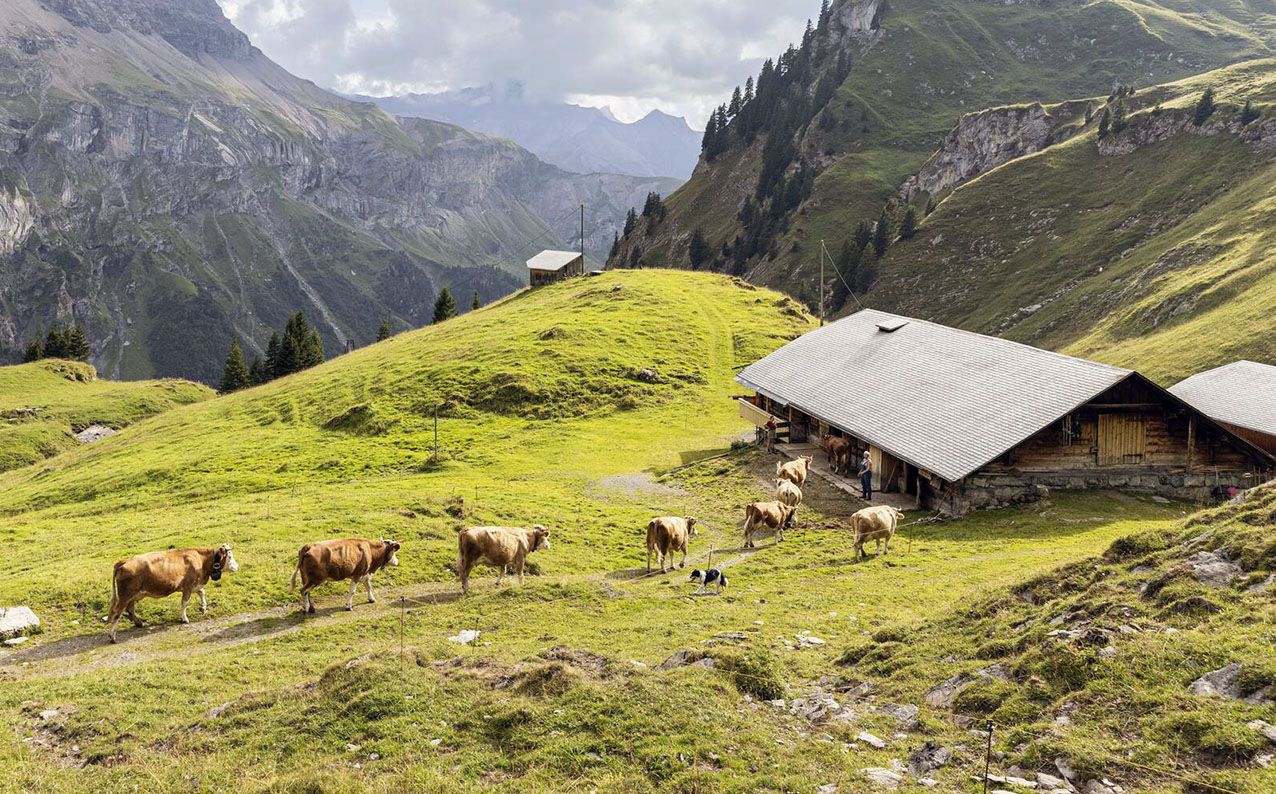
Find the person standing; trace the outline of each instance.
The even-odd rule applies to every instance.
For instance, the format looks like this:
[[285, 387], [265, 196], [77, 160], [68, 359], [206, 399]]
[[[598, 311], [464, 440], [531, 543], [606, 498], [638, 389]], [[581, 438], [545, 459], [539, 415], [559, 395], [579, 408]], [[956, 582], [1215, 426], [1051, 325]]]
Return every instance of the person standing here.
[[778, 426], [774, 416], [769, 416], [765, 426], [767, 438], [767, 453], [774, 454], [778, 453], [775, 447]]
[[872, 480], [873, 470], [871, 458], [869, 451], [865, 451], [862, 456], [859, 469], [859, 477], [862, 489], [862, 498], [866, 501], [871, 501], [872, 495]]

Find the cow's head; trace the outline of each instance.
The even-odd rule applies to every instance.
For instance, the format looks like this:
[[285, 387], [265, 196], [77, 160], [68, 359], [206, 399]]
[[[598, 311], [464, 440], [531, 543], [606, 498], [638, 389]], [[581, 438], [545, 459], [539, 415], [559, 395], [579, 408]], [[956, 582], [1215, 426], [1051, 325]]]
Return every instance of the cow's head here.
[[805, 468], [809, 469], [813, 461], [813, 456], [802, 456], [798, 459], [803, 462]]
[[541, 525], [537, 524], [533, 526], [533, 539], [530, 551], [536, 551], [542, 549], [548, 550], [552, 547], [549, 540], [550, 530]]
[[224, 572], [234, 573], [238, 571], [238, 565], [229, 544], [223, 544], [214, 551], [210, 578], [215, 581], [219, 580]]
[[688, 537], [696, 537], [697, 533], [696, 525], [697, 521], [694, 517], [688, 516], [684, 516], [684, 520], [688, 529]]
[[902, 520], [906, 517], [905, 513], [896, 508], [891, 507], [894, 515], [897, 520]]
[[385, 561], [384, 565], [391, 566], [398, 566], [397, 551], [402, 547], [399, 542], [382, 538], [381, 541], [385, 548]]

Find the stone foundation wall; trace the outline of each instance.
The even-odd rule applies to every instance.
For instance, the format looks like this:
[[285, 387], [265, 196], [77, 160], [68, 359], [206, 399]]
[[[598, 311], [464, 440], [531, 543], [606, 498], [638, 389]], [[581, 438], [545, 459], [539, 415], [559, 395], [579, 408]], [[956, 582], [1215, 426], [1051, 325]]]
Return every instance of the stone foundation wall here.
[[955, 499], [945, 499], [941, 509], [959, 516], [972, 510], [1002, 507], [1036, 501], [1047, 496], [1051, 490], [1113, 489], [1161, 496], [1178, 500], [1209, 502], [1216, 498], [1215, 488], [1231, 486], [1247, 488], [1261, 483], [1253, 476], [1247, 478], [1238, 470], [1218, 473], [1139, 469], [1095, 469], [1071, 471], [1031, 472], [978, 472], [966, 478], [956, 490]]

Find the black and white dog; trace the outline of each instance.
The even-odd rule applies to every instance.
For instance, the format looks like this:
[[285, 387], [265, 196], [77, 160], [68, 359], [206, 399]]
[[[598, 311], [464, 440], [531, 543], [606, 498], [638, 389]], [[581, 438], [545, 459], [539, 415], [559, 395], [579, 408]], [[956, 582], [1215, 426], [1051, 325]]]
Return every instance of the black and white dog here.
[[728, 586], [728, 579], [718, 568], [711, 568], [705, 571], [697, 569], [693, 570], [690, 576], [691, 582], [699, 582], [701, 585], [700, 589], [696, 591], [697, 594], [705, 591], [708, 586], [712, 584], [716, 584], [719, 593]]

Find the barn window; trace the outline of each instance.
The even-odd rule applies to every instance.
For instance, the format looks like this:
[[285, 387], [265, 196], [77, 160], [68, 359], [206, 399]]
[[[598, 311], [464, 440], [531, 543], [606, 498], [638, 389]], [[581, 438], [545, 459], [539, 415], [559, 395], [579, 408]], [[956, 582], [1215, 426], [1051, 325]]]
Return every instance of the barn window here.
[[1069, 414], [1061, 420], [1062, 439], [1064, 445], [1072, 446], [1081, 443], [1082, 431], [1080, 419], [1076, 414]]

